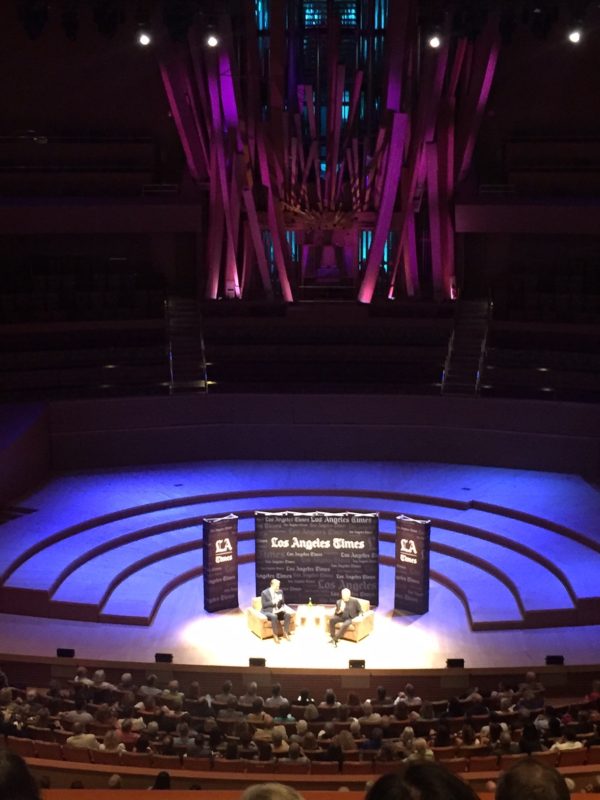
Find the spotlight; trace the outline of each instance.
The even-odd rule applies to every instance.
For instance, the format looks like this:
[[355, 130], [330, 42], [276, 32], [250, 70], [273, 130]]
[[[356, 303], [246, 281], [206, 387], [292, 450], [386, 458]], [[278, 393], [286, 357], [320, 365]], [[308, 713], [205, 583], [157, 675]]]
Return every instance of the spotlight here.
[[152, 40], [151, 36], [148, 32], [144, 30], [140, 30], [137, 35], [137, 40], [138, 44], [145, 47], [151, 44]]
[[212, 33], [208, 35], [206, 39], [206, 43], [208, 47], [213, 48], [217, 47], [219, 43], [219, 38], [213, 33]]
[[582, 32], [580, 28], [574, 28], [569, 31], [568, 36], [569, 41], [574, 44], [578, 44], [581, 40]]
[[438, 34], [434, 34], [429, 37], [428, 42], [429, 47], [433, 49], [439, 49], [442, 43], [440, 36]]

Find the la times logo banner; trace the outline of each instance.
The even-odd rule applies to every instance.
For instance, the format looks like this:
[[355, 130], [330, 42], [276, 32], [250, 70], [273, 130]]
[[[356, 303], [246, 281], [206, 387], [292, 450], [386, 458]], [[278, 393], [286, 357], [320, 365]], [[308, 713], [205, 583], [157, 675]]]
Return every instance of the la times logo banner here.
[[405, 538], [400, 539], [400, 560], [405, 563], [416, 564], [418, 563], [418, 553], [416, 544], [414, 540]]
[[233, 561], [233, 548], [229, 538], [222, 538], [215, 541], [215, 563], [221, 563]]

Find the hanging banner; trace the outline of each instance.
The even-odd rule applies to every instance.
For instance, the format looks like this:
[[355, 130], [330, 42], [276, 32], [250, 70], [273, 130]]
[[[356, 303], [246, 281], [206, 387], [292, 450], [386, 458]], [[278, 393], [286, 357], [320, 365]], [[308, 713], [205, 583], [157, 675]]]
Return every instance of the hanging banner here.
[[238, 517], [232, 514], [223, 517], [203, 520], [203, 567], [204, 589], [204, 607], [206, 611], [213, 612], [228, 609], [238, 608], [238, 566], [237, 543]]
[[343, 587], [349, 588], [353, 596], [369, 600], [372, 605], [378, 605], [379, 554], [378, 549], [378, 514], [353, 512], [331, 513], [318, 511], [305, 513], [288, 511], [284, 512], [255, 512], [256, 559], [256, 595], [268, 586], [272, 578], [280, 579], [286, 603], [306, 603], [310, 599], [315, 603], [334, 603]]
[[413, 519], [400, 514], [396, 519], [395, 598], [394, 606], [396, 610], [408, 611], [417, 614], [425, 614], [429, 609], [430, 530], [430, 520]]

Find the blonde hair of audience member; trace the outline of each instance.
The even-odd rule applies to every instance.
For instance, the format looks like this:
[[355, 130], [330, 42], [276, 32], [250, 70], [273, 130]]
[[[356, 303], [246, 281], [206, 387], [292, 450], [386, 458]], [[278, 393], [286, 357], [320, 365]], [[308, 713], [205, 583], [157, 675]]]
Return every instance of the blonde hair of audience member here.
[[108, 785], [108, 788], [115, 789], [122, 789], [122, 779], [120, 775], [115, 773], [109, 777], [107, 785]]
[[120, 740], [116, 731], [111, 729], [105, 732], [103, 742], [100, 749], [109, 752], [118, 752], [126, 748]]
[[349, 730], [342, 729], [338, 734], [338, 743], [343, 751], [356, 750], [356, 743], [354, 738]]
[[420, 737], [414, 739], [413, 746], [413, 752], [407, 757], [410, 759], [434, 759], [434, 754], [429, 748], [426, 739]]
[[294, 788], [280, 783], [273, 782], [269, 783], [263, 783], [257, 784], [247, 787], [241, 795], [240, 800], [303, 800], [302, 796]]
[[413, 728], [410, 726], [406, 726], [402, 731], [399, 738], [399, 745], [403, 751], [407, 754], [413, 751], [414, 747], [414, 741], [415, 737]]

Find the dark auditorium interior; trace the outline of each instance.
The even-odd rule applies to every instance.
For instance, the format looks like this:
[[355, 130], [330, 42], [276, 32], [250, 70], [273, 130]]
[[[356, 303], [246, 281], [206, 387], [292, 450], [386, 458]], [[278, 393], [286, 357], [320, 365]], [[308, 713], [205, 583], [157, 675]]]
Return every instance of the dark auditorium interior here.
[[[295, 788], [305, 800], [333, 800], [340, 789], [360, 800], [380, 776], [429, 761], [451, 772], [474, 798], [491, 800], [505, 772], [526, 759], [559, 771], [574, 798], [600, 791], [600, 54], [600, 1], [584, 0], [5, 0], [0, 5], [0, 793], [13, 755], [23, 757], [43, 800], [103, 800], [119, 788], [132, 800], [150, 788], [187, 799], [200, 789], [216, 800], [236, 800], [255, 783], [276, 782]], [[303, 525], [368, 517], [376, 528], [371, 544], [374, 593], [360, 592], [356, 552], [266, 556], [260, 525], [286, 514]], [[260, 596], [276, 566], [294, 615], [289, 638], [263, 615]], [[327, 636], [334, 603], [353, 574], [360, 613], [338, 641]], [[215, 535], [219, 562], [232, 562], [220, 572], [207, 562]]]

